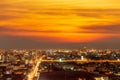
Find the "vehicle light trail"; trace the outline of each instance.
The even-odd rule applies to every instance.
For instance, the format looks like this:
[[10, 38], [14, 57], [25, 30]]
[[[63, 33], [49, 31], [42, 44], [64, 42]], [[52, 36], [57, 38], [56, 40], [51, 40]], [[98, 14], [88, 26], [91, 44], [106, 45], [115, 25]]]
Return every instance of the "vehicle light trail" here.
[[38, 59], [35, 67], [33, 71], [32, 70], [28, 76], [28, 79], [26, 80], [33, 80], [33, 79], [37, 73], [38, 72], [38, 68], [41, 62], [42, 62], [42, 58], [46, 56], [44, 55]]

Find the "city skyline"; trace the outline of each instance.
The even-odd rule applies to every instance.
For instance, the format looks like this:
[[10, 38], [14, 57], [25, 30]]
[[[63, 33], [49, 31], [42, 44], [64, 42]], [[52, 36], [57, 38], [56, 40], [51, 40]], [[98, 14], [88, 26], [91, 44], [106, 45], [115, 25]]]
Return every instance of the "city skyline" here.
[[118, 0], [75, 0], [77, 1], [71, 0], [33, 0], [16, 0], [2, 0], [0, 4], [0, 48], [78, 48], [82, 46], [87, 46], [93, 48], [120, 48], [120, 17], [120, 1]]

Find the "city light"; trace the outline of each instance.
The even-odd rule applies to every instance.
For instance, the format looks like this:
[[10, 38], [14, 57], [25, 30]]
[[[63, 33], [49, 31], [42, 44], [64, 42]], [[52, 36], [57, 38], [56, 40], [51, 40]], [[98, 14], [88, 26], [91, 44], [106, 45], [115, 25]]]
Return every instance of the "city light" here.
[[60, 57], [59, 62], [62, 62], [62, 59]]

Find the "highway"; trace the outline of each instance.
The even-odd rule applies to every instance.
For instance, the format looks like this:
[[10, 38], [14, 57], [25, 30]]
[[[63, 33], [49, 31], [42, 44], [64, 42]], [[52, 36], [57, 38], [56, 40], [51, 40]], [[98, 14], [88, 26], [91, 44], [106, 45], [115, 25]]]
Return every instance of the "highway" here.
[[[36, 75], [38, 71], [39, 66], [42, 61], [42, 59], [46, 56], [44, 55], [40, 57], [37, 61], [36, 65], [34, 66], [34, 70], [29, 73], [28, 78], [27, 80], [34, 80], [34, 78]], [[39, 74], [40, 76], [40, 73]]]
[[42, 60], [42, 62], [75, 62], [88, 63], [92, 62], [99, 63], [103, 63], [107, 62], [112, 63], [119, 63], [120, 61], [120, 60], [60, 60], [62, 61], [58, 60]]

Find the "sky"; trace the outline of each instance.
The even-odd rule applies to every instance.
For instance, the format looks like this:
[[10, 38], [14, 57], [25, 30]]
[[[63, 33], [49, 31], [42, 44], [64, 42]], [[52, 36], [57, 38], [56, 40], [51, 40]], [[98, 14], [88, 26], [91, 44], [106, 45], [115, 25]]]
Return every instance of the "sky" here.
[[120, 48], [120, 0], [1, 0], [0, 5], [0, 48], [78, 48], [82, 46], [87, 46], [97, 48]]

